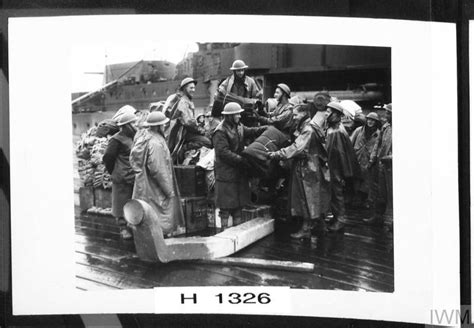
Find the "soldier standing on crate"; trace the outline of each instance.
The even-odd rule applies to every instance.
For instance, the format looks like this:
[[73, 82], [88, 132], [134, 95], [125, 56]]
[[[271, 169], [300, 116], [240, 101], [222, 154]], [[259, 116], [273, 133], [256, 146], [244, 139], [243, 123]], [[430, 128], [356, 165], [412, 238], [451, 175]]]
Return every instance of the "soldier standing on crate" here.
[[276, 108], [270, 112], [269, 112], [267, 116], [262, 116], [258, 115], [258, 121], [263, 125], [273, 125], [279, 130], [289, 135], [293, 124], [293, 116], [292, 109], [293, 105], [289, 101], [290, 96], [291, 92], [289, 87], [285, 83], [281, 83], [277, 85], [275, 90], [274, 97], [277, 102]]
[[366, 223], [373, 224], [383, 223], [388, 230], [392, 230], [393, 226], [393, 212], [392, 167], [392, 103], [384, 106], [387, 122], [382, 127], [380, 144], [377, 155], [378, 163], [378, 192], [376, 202], [375, 212], [373, 216], [364, 220]]
[[[254, 79], [246, 75], [246, 71], [248, 67], [243, 60], [235, 60], [232, 65], [233, 66], [229, 69], [234, 73], [229, 76], [219, 85], [218, 90], [224, 97], [229, 94], [232, 94], [239, 97], [246, 98], [246, 101], [252, 101], [254, 104], [257, 100], [261, 100], [262, 92], [259, 86]], [[251, 123], [248, 119], [251, 114], [243, 112], [242, 123], [244, 124]]]
[[132, 168], [135, 173], [135, 182], [133, 190], [133, 199], [138, 199], [148, 202], [157, 214], [164, 234], [172, 233], [179, 225], [184, 225], [184, 217], [181, 205], [176, 177], [174, 171], [170, 153], [164, 135], [165, 126], [170, 120], [161, 112], [156, 111], [149, 114], [144, 125], [150, 128], [135, 139], [130, 155], [130, 163]]
[[293, 159], [291, 170], [289, 200], [291, 215], [295, 217], [303, 217], [303, 222], [302, 227], [295, 233], [290, 235], [292, 238], [301, 239], [310, 239], [312, 229], [316, 235], [325, 233], [325, 224], [323, 216], [329, 210], [329, 170], [327, 164], [327, 154], [324, 144], [325, 135], [322, 126], [324, 122], [316, 122], [311, 120], [310, 114], [308, 106], [298, 106], [293, 109], [293, 118], [297, 127], [298, 135], [293, 143], [289, 146], [278, 151], [268, 153], [269, 158], [277, 160], [288, 160]]
[[241, 208], [250, 202], [250, 196], [249, 179], [246, 173], [251, 169], [250, 165], [246, 159], [240, 155], [244, 148], [244, 138], [257, 138], [267, 127], [250, 128], [243, 126], [240, 122], [240, 113], [244, 112], [239, 104], [231, 102], [226, 105], [222, 113], [224, 120], [218, 125], [213, 134], [213, 141], [215, 152], [215, 181], [216, 207], [220, 209], [221, 229], [223, 230], [228, 227], [228, 219], [231, 214], [233, 218], [233, 226], [241, 223], [242, 215]]
[[219, 85], [218, 91], [224, 94], [228, 93], [232, 93], [238, 96], [246, 98], [258, 98], [260, 95], [260, 89], [254, 79], [246, 75], [246, 69], [249, 67], [241, 60], [235, 60], [232, 65], [230, 69], [234, 73], [227, 78]]
[[121, 115], [118, 119], [117, 124], [120, 129], [110, 140], [103, 156], [103, 161], [107, 170], [111, 174], [112, 186], [112, 214], [115, 217], [120, 228], [120, 234], [123, 239], [131, 239], [132, 235], [128, 227], [124, 218], [123, 207], [128, 200], [132, 198], [134, 179], [134, 173], [131, 168], [129, 160], [130, 153], [134, 137], [136, 133], [136, 128], [134, 124], [137, 118], [132, 112], [128, 112]]
[[331, 208], [336, 220], [329, 228], [330, 231], [339, 231], [344, 228], [346, 222], [345, 211], [345, 204], [344, 189], [348, 186], [348, 182], [352, 182], [360, 177], [360, 167], [356, 157], [354, 149], [349, 137], [341, 121], [344, 111], [341, 105], [337, 102], [330, 102], [327, 106], [327, 121], [328, 127], [327, 132], [326, 143], [328, 155], [328, 161], [330, 173], [331, 187]]
[[179, 91], [180, 97], [175, 108], [170, 112], [171, 128], [168, 143], [172, 158], [174, 162], [181, 162], [185, 151], [194, 149], [198, 149], [204, 146], [208, 148], [212, 148], [211, 140], [205, 136], [205, 130], [203, 127], [199, 126], [195, 118], [195, 108], [192, 99], [195, 92], [197, 81], [189, 77], [182, 80]]

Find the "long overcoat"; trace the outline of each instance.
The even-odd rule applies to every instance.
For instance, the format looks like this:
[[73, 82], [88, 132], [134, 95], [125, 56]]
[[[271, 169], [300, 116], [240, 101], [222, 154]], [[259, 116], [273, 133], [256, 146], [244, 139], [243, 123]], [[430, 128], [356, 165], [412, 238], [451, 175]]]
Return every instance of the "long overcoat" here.
[[308, 118], [300, 126], [298, 135], [293, 144], [276, 152], [277, 158], [288, 160], [293, 159], [291, 169], [289, 199], [290, 208], [292, 216], [300, 216], [307, 219], [316, 219], [329, 210], [330, 194], [329, 176], [327, 164], [327, 154], [324, 144], [324, 132], [319, 126]]
[[366, 132], [366, 126], [363, 126], [356, 128], [351, 137], [351, 141], [353, 145], [356, 156], [361, 168], [361, 173], [362, 181], [358, 189], [366, 193], [367, 193], [374, 188], [372, 185], [375, 179], [375, 175], [377, 171], [376, 167], [376, 163], [378, 148], [380, 141], [380, 130], [376, 129], [367, 139]]
[[179, 190], [169, 150], [165, 139], [161, 134], [151, 131], [146, 131], [136, 138], [130, 154], [130, 163], [135, 173], [135, 182], [132, 198], [146, 201], [151, 205], [158, 215], [160, 225], [164, 233], [168, 233], [172, 231], [179, 225], [184, 225], [184, 217], [179, 195]]
[[240, 155], [244, 148], [244, 138], [255, 138], [265, 131], [267, 127], [253, 128], [249, 128], [242, 125], [243, 124], [235, 125], [223, 120], [216, 128], [213, 134], [213, 143], [215, 151], [215, 162], [214, 166], [216, 181], [215, 187], [216, 201], [216, 207], [223, 209], [233, 209], [242, 207], [246, 205], [250, 202], [250, 197], [249, 178], [245, 171], [244, 160]]
[[343, 125], [340, 123], [335, 127], [329, 127], [327, 131], [326, 144], [328, 155], [328, 162], [331, 175], [331, 179], [336, 179], [337, 181], [345, 179], [356, 178], [360, 178], [360, 166], [357, 160], [354, 148], [346, 131]]
[[131, 199], [134, 181], [134, 173], [130, 165], [129, 160], [130, 153], [133, 141], [132, 137], [126, 135], [123, 131], [119, 131], [110, 139], [103, 157], [103, 161], [107, 170], [111, 174], [112, 186], [112, 213], [114, 217], [119, 218], [123, 217], [123, 207], [127, 201]]

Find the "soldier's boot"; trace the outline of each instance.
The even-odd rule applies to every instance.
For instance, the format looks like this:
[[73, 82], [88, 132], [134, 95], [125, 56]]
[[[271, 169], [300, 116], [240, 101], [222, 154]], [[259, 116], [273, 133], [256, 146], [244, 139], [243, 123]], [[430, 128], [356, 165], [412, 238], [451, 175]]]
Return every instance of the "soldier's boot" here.
[[311, 238], [310, 238], [312, 246], [316, 247], [318, 245], [318, 241], [325, 237], [327, 233], [327, 225], [323, 217], [321, 217], [314, 220], [312, 220], [311, 234]]
[[[345, 226], [345, 220], [342, 216], [340, 220], [339, 217], [336, 222], [329, 226], [328, 230], [332, 232], [342, 232]], [[341, 219], [344, 220], [344, 221], [341, 221]]]
[[116, 221], [118, 224], [119, 225], [121, 238], [125, 240], [129, 240], [133, 239], [133, 234], [132, 236], [131, 230], [127, 225], [127, 223], [124, 218], [120, 217], [121, 218], [116, 218]]
[[364, 218], [363, 221], [365, 223], [369, 225], [379, 226], [382, 225], [383, 221], [382, 217], [376, 213], [368, 218]]
[[318, 218], [312, 221], [311, 233], [313, 237], [314, 236], [321, 237], [326, 235], [327, 231], [327, 225], [324, 219], [322, 218]]
[[385, 203], [379, 202], [373, 202], [369, 212], [370, 214], [369, 218], [365, 218], [361, 221], [369, 225], [377, 226], [381, 226], [383, 223], [382, 213], [384, 212], [386, 207]]
[[311, 237], [311, 221], [308, 219], [304, 219], [303, 222], [302, 226], [299, 231], [295, 232], [297, 233], [290, 234], [290, 237], [294, 239], [310, 239]]
[[222, 212], [222, 210], [219, 214], [221, 223], [221, 229], [220, 227], [219, 232], [221, 232], [227, 229], [228, 228], [229, 214], [228, 212]]

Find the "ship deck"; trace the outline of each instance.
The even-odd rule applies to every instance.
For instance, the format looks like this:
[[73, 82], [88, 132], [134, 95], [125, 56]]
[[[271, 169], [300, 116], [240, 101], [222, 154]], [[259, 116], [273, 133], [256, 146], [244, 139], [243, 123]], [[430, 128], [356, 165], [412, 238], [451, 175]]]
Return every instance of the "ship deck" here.
[[275, 222], [275, 232], [232, 255], [236, 257], [257, 258], [273, 260], [311, 262], [316, 266], [314, 272], [296, 272], [271, 269], [249, 268], [190, 262], [173, 262], [165, 264], [143, 262], [136, 256], [134, 242], [121, 240], [118, 229], [112, 217], [78, 214], [75, 219], [76, 227], [75, 242], [76, 288], [80, 290], [129, 289], [170, 286], [288, 286], [293, 288], [310, 289], [345, 290], [376, 292], [394, 292], [393, 237], [378, 227], [370, 227], [363, 224], [362, 219], [368, 213], [348, 210], [349, 223], [343, 233], [332, 233], [319, 239], [315, 245], [308, 241], [292, 240], [288, 234], [294, 231], [289, 223], [281, 221]]

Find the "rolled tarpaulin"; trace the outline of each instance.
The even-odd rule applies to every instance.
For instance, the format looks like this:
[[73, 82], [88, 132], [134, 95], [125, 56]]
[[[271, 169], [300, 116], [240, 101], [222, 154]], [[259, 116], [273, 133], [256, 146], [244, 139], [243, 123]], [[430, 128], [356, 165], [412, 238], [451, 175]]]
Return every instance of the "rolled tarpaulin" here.
[[257, 176], [267, 178], [271, 176], [274, 166], [273, 168], [274, 163], [267, 158], [267, 153], [277, 151], [284, 147], [288, 146], [290, 143], [290, 139], [288, 135], [282, 132], [273, 126], [269, 126], [263, 133], [241, 153], [251, 164], [254, 169], [251, 173]]

